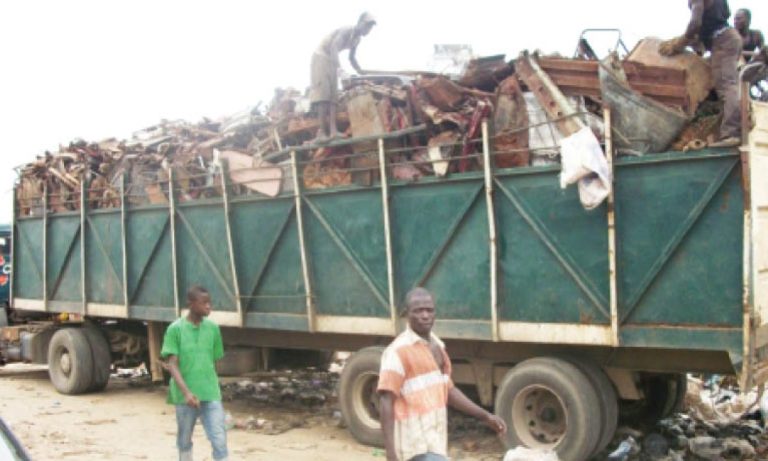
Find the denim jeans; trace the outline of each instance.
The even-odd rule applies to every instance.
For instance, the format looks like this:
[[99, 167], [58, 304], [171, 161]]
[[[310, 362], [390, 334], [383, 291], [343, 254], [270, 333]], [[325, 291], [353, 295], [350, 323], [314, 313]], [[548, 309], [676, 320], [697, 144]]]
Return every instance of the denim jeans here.
[[447, 461], [447, 458], [441, 455], [429, 452], [430, 453], [421, 454], [411, 458], [409, 461]]
[[177, 433], [177, 445], [180, 461], [187, 461], [192, 459], [192, 433], [198, 417], [200, 418], [208, 439], [212, 446], [214, 460], [219, 461], [226, 460], [228, 456], [224, 409], [221, 401], [212, 401], [208, 402], [200, 402], [200, 408], [194, 408], [184, 404], [176, 405]]

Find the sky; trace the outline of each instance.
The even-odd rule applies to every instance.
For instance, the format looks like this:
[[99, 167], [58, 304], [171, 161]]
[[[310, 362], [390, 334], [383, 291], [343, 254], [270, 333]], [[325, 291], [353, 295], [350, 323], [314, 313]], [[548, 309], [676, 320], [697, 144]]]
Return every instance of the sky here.
[[[294, 87], [302, 90], [308, 85], [310, 56], [321, 39], [334, 28], [354, 24], [362, 11], [369, 11], [377, 20], [377, 27], [359, 44], [357, 56], [362, 68], [382, 70], [414, 70], [427, 68], [435, 44], [470, 44], [477, 55], [505, 54], [511, 59], [526, 49], [571, 56], [583, 28], [619, 28], [629, 48], [644, 36], [671, 37], [682, 33], [689, 17], [686, 0], [546, 0], [505, 2], [477, 0], [471, 2], [394, 0], [260, 1], [133, 0], [3, 1], [0, 10], [0, 223], [11, 221], [12, 186], [16, 176], [13, 168], [33, 160], [36, 156], [79, 137], [93, 142], [110, 137], [126, 138], [135, 131], [166, 119], [183, 119], [194, 122], [206, 117], [216, 118], [270, 102], [275, 87]], [[729, 2], [733, 11], [743, 6], [753, 10], [753, 27], [768, 32], [768, 3], [764, 0]]]

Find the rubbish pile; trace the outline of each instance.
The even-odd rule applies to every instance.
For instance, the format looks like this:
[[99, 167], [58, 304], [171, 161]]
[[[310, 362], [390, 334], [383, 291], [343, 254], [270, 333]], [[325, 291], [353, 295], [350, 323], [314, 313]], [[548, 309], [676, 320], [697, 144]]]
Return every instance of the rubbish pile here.
[[677, 461], [690, 460], [760, 460], [768, 458], [768, 435], [765, 431], [765, 418], [768, 413], [768, 400], [756, 390], [743, 394], [739, 392], [731, 377], [714, 376], [703, 379], [689, 376], [684, 408], [684, 412], [672, 416], [641, 430], [625, 427], [619, 428], [613, 445], [603, 459], [628, 461], [633, 460]]
[[[323, 143], [314, 142], [320, 125], [304, 94], [294, 89], [278, 89], [268, 107], [196, 124], [170, 120], [137, 132], [128, 140], [107, 139], [99, 142], [75, 141], [20, 168], [17, 195], [19, 216], [41, 215], [43, 206], [52, 212], [99, 209], [152, 204], [168, 204], [172, 197], [179, 202], [227, 195], [255, 195], [271, 197], [292, 191], [296, 184], [312, 189], [352, 184], [367, 186], [378, 181], [380, 173], [378, 139], [385, 139], [386, 173], [396, 180], [414, 181], [424, 176], [440, 176], [483, 169], [482, 121], [490, 121], [489, 158], [495, 168], [510, 168], [557, 163], [568, 169], [569, 145], [578, 168], [563, 185], [579, 181], [584, 206], [595, 207], [607, 193], [610, 177], [601, 147], [604, 135], [602, 124], [604, 106], [612, 108], [614, 140], [619, 153], [641, 155], [665, 150], [692, 118], [712, 86], [707, 65], [695, 54], [666, 59], [658, 55], [656, 41], [644, 40], [621, 62], [616, 56], [604, 61], [537, 56], [525, 52], [508, 63], [503, 55], [474, 59], [457, 79], [430, 72], [398, 72], [354, 78], [344, 81], [336, 123], [345, 137]], [[567, 141], [576, 135], [592, 138], [587, 143]], [[295, 182], [290, 161], [292, 151], [297, 157]], [[682, 147], [697, 147], [693, 138]]]
[[337, 401], [337, 386], [339, 374], [330, 372], [311, 369], [306, 369], [264, 373], [257, 378], [242, 379], [222, 385], [222, 396], [224, 401], [238, 400], [258, 405], [262, 404], [266, 405], [274, 404], [286, 409], [332, 408]]

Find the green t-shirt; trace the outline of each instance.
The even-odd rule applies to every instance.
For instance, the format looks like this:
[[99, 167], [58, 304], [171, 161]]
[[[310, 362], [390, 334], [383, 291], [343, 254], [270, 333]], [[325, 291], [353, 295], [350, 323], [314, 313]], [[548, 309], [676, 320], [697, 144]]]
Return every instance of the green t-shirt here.
[[[183, 316], [174, 322], [166, 329], [161, 354], [164, 358], [174, 354], [178, 357], [180, 372], [191, 392], [201, 401], [221, 401], [221, 393], [218, 378], [215, 367], [215, 362], [223, 357], [223, 344], [219, 326], [205, 317], [197, 327]], [[176, 405], [185, 403], [184, 396], [174, 379], [171, 379], [167, 402]]]

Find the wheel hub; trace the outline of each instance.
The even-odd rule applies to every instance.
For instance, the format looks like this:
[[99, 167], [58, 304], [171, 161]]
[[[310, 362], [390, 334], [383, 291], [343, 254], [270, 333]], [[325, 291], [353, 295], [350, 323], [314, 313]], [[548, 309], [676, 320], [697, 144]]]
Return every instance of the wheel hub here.
[[59, 364], [61, 369], [64, 373], [68, 375], [71, 371], [72, 363], [70, 355], [68, 352], [64, 351], [61, 356], [59, 360]]
[[524, 444], [531, 448], [554, 449], [563, 439], [566, 433], [567, 425], [567, 417], [564, 404], [558, 396], [550, 389], [544, 386], [532, 385], [521, 390], [514, 399], [512, 407], [512, 417], [513, 429]]

